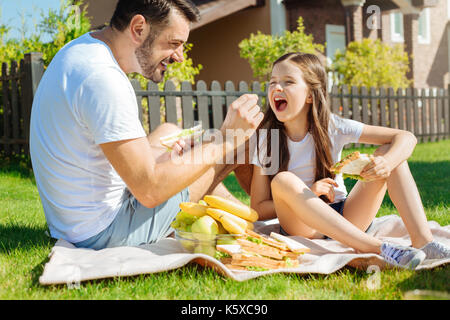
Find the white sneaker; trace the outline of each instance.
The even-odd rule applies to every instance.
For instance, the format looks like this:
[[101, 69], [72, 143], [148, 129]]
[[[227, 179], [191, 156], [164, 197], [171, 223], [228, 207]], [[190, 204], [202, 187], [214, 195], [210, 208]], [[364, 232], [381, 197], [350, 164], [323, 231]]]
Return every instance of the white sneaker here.
[[450, 248], [443, 244], [439, 242], [436, 241], [432, 241], [428, 243], [428, 244], [421, 248], [421, 249], [426, 255], [426, 259], [443, 259], [450, 258]]
[[402, 246], [393, 243], [383, 242], [381, 246], [381, 256], [389, 263], [395, 266], [402, 268], [414, 270], [421, 262], [425, 259], [426, 255], [422, 250], [411, 247]]

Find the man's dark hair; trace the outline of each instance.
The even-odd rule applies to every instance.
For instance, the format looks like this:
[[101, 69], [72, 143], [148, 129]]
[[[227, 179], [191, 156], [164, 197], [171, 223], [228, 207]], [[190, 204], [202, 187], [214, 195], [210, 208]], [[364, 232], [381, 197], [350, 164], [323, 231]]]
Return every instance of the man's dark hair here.
[[169, 14], [172, 9], [176, 9], [180, 13], [190, 22], [197, 22], [200, 17], [199, 11], [195, 5], [191, 0], [119, 0], [110, 22], [110, 26], [122, 32], [129, 24], [134, 16], [138, 14], [142, 15], [148, 23], [152, 24], [158, 27], [163, 27], [167, 25]]

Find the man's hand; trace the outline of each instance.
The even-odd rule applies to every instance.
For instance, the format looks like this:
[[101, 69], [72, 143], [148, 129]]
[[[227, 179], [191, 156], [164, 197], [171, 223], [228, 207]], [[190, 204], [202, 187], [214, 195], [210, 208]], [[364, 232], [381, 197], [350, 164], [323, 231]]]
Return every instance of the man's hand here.
[[325, 178], [315, 182], [311, 187], [311, 191], [312, 191], [319, 197], [323, 195], [328, 198], [329, 202], [333, 203], [335, 198], [334, 187], [338, 187], [338, 185], [333, 179], [329, 178]]
[[[233, 102], [230, 106], [227, 113], [226, 117], [221, 128], [222, 133], [225, 135], [227, 130], [236, 130], [240, 129], [245, 131], [246, 133], [253, 133], [256, 129], [262, 120], [264, 116], [259, 107], [257, 103], [258, 101], [258, 96], [254, 94], [244, 94]], [[249, 134], [248, 137], [252, 136]]]

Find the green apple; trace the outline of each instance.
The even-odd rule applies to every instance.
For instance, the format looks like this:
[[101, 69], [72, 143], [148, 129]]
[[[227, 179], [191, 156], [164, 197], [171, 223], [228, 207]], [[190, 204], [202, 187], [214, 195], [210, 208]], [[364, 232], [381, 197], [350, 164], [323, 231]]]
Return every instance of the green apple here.
[[237, 244], [237, 240], [232, 236], [231, 235], [229, 236], [221, 236], [220, 239], [217, 239], [217, 245], [224, 245], [233, 244]]
[[180, 244], [189, 252], [193, 252], [195, 245], [194, 241], [192, 240], [179, 240]]
[[201, 253], [214, 257], [216, 251], [214, 246], [213, 245], [203, 244], [197, 244], [194, 249], [194, 253]]
[[196, 239], [206, 241], [214, 239], [215, 236], [218, 232], [218, 225], [216, 221], [211, 217], [207, 215], [205, 215], [196, 220], [192, 225], [191, 228], [192, 234], [193, 232]]

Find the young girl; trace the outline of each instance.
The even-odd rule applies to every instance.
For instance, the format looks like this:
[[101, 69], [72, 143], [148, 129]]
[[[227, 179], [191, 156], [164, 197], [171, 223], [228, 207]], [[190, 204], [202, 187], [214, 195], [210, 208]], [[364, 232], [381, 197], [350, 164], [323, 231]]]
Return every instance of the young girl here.
[[[329, 111], [326, 72], [316, 55], [300, 53], [288, 53], [274, 62], [268, 92], [268, 100], [270, 105], [260, 126], [268, 131], [265, 139], [260, 133], [258, 139], [258, 151], [252, 162], [254, 166], [251, 188], [251, 206], [259, 213], [261, 221], [278, 217], [281, 227], [281, 233], [315, 239], [330, 237], [360, 251], [381, 254], [387, 262], [400, 267], [413, 269], [426, 258], [431, 259], [450, 257], [450, 249], [433, 240], [417, 188], [406, 161], [412, 153], [417, 141], [412, 133], [396, 129], [368, 125], [349, 119], [343, 119]], [[377, 213], [387, 190], [411, 237], [412, 248], [384, 242], [365, 233]], [[344, 144], [355, 142], [382, 145], [375, 151], [373, 161], [365, 167], [361, 175], [365, 181], [358, 181], [348, 196], [342, 176], [332, 174], [330, 168], [341, 159], [341, 154]], [[269, 155], [273, 158], [278, 156], [279, 170], [274, 174], [265, 174]], [[271, 129], [279, 129], [279, 140], [274, 144], [271, 140]], [[271, 153], [271, 148], [278, 144], [278, 152]]]

